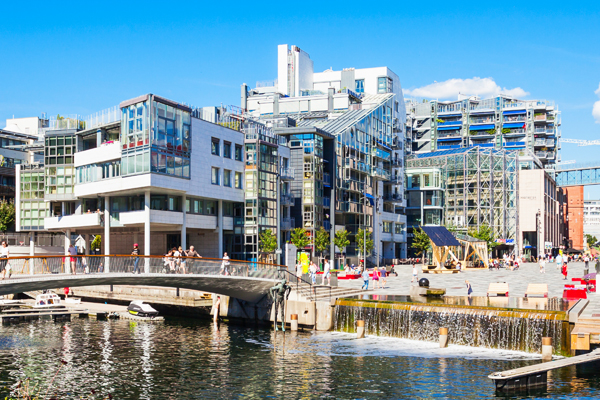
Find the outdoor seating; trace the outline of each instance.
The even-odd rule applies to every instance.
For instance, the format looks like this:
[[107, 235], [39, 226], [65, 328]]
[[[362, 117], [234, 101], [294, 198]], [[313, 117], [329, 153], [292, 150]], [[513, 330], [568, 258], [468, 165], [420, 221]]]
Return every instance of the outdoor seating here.
[[490, 294], [498, 296], [503, 296], [508, 297], [509, 295], [509, 285], [505, 282], [498, 282], [494, 283], [490, 283], [487, 293], [488, 298]]
[[532, 283], [528, 285], [525, 295], [525, 297], [548, 297], [548, 285], [546, 284], [536, 284]]

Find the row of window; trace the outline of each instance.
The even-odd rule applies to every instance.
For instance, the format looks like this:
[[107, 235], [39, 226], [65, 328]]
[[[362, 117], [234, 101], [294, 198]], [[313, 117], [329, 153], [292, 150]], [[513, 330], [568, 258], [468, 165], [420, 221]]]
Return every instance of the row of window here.
[[223, 169], [223, 173], [222, 182], [221, 179], [220, 168], [212, 167], [211, 176], [211, 183], [214, 185], [221, 185], [227, 187], [234, 187], [238, 189], [243, 189], [243, 176], [242, 172], [235, 172], [233, 182], [232, 179], [232, 170]]
[[392, 225], [394, 226], [394, 230], [395, 234], [402, 234], [404, 230], [404, 224], [395, 223], [388, 221], [383, 221], [382, 228], [382, 232], [385, 233], [391, 233], [392, 231]]
[[[211, 142], [211, 155], [221, 156], [221, 152], [220, 139], [212, 137]], [[231, 159], [232, 157], [232, 142], [223, 141], [223, 157]], [[243, 161], [243, 149], [242, 145], [235, 144], [235, 151], [234, 155], [236, 161]]]

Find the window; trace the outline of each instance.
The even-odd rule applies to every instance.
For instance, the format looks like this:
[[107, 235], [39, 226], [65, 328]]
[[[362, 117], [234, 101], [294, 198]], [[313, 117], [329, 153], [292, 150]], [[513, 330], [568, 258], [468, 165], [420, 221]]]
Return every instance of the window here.
[[220, 185], [219, 172], [219, 168], [212, 167], [211, 182], [214, 185]]
[[401, 224], [396, 223], [394, 227], [395, 229], [395, 233], [398, 234], [402, 234], [403, 232], [403, 225]]
[[360, 79], [355, 81], [355, 92], [358, 94], [363, 94], [364, 92], [364, 79]]
[[379, 77], [378, 80], [378, 93], [385, 93], [392, 92], [393, 90], [393, 82], [391, 78], [387, 77]]
[[224, 142], [223, 149], [223, 156], [226, 158], [231, 158], [231, 143], [228, 142]]
[[235, 188], [240, 189], [242, 189], [242, 182], [243, 178], [242, 177], [242, 173], [240, 172], [235, 172]]
[[220, 154], [220, 143], [219, 139], [213, 138], [212, 137], [211, 146], [211, 154], [219, 156]]
[[235, 148], [235, 160], [239, 161], [243, 161], [243, 149], [241, 145], [237, 145], [236, 143]]
[[391, 233], [391, 227], [392, 223], [388, 221], [383, 221], [383, 233]]
[[216, 202], [214, 201], [208, 201], [208, 199], [205, 203], [206, 205], [205, 214], [210, 215], [216, 215], [217, 212], [216, 207]]
[[224, 174], [223, 185], [227, 187], [231, 187], [231, 171], [229, 170], [224, 170]]

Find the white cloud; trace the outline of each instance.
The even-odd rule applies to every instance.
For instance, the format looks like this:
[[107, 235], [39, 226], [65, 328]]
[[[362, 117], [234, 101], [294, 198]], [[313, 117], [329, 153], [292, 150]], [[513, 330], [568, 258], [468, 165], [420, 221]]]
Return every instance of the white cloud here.
[[[596, 123], [600, 123], [600, 100], [598, 101], [596, 101], [593, 106], [592, 113], [593, 116], [596, 121]], [[595, 93], [597, 95], [600, 97], [600, 83], [599, 86]]]
[[482, 98], [491, 97], [501, 94], [517, 97], [523, 97], [530, 94], [519, 87], [508, 89], [505, 87], [503, 88], [496, 83], [493, 78], [485, 78], [475, 77], [471, 79], [451, 79], [441, 82], [437, 82], [418, 88], [404, 90], [404, 94], [409, 96], [443, 100], [447, 99], [456, 100], [459, 93], [466, 95], [476, 95]]

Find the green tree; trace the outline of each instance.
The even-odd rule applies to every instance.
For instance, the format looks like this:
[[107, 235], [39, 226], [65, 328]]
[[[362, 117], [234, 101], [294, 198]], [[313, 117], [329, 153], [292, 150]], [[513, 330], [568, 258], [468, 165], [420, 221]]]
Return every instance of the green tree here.
[[315, 247], [317, 251], [321, 253], [322, 256], [323, 252], [330, 246], [330, 236], [328, 232], [323, 228], [325, 227], [321, 227], [316, 233], [315, 238]]
[[291, 243], [295, 245], [298, 250], [303, 249], [308, 245], [309, 245], [311, 241], [307, 234], [306, 230], [303, 228], [295, 228], [293, 232], [292, 230], [291, 237]]
[[6, 200], [0, 200], [0, 231], [5, 232], [14, 225], [15, 217], [15, 208], [14, 203]]
[[598, 242], [598, 239], [594, 236], [589, 234], [585, 234], [585, 236], [588, 247], [590, 247], [590, 248]]
[[[340, 251], [344, 252], [344, 248], [348, 246], [350, 243], [350, 241], [347, 236], [348, 236], [348, 231], [345, 229], [338, 231], [335, 232], [334, 241], [334, 245], [340, 249]], [[342, 265], [345, 265], [345, 256], [342, 261]], [[335, 257], [335, 252], [332, 252], [334, 255]]]
[[425, 253], [427, 252], [431, 245], [429, 236], [425, 233], [421, 227], [413, 229], [413, 241], [411, 247], [417, 251], [415, 251], [416, 255], [421, 256], [422, 262], [424, 265], [425, 257]]
[[[365, 229], [359, 228], [356, 237], [356, 241], [357, 247], [361, 254], [365, 252], [366, 247], [366, 254], [363, 254], [363, 256], [369, 255], [374, 247], [374, 241], [372, 240], [372, 236], [371, 232]], [[366, 235], [366, 241], [364, 240]]]
[[277, 236], [273, 233], [271, 229], [267, 229], [261, 233], [259, 239], [260, 239], [259, 244], [260, 249], [263, 253], [270, 254], [274, 252], [277, 248]]
[[488, 224], [483, 224], [477, 229], [473, 228], [469, 229], [467, 234], [472, 237], [480, 239], [487, 243], [488, 252], [491, 252], [499, 243], [496, 242], [497, 237], [494, 233], [492, 228]]
[[97, 249], [101, 249], [102, 240], [101, 235], [96, 235], [90, 246], [90, 250], [93, 251], [94, 251]]

